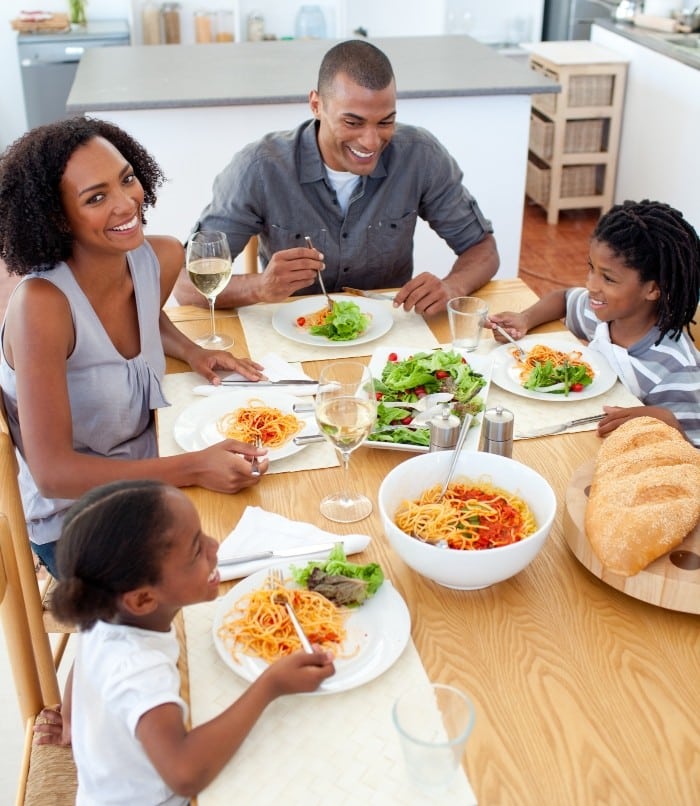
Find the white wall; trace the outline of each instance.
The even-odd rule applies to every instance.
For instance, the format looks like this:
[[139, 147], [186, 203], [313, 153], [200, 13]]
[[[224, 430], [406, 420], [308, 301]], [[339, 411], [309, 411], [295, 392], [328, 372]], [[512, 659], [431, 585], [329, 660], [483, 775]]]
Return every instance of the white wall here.
[[[26, 119], [16, 41], [17, 33], [11, 26], [11, 21], [17, 17], [20, 11], [40, 7], [42, 10], [67, 13], [68, 9], [68, 0], [42, 0], [36, 3], [31, 3], [26, 0], [3, 0], [0, 10], [0, 74], [2, 78], [0, 96], [0, 151], [26, 131]], [[88, 7], [88, 16], [92, 19], [131, 19], [131, 0], [90, 0]]]

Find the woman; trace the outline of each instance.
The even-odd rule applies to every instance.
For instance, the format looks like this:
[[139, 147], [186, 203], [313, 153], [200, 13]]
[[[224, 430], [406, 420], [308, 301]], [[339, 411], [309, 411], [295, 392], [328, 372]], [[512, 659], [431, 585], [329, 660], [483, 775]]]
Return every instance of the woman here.
[[34, 129], [10, 146], [0, 159], [0, 255], [10, 272], [22, 277], [9, 302], [2, 331], [0, 381], [12, 435], [19, 453], [21, 491], [32, 546], [39, 559], [55, 574], [54, 551], [64, 514], [72, 501], [94, 486], [118, 479], [153, 478], [175, 486], [197, 485], [230, 493], [258, 482], [251, 473], [250, 459], [265, 452], [231, 439], [199, 452], [158, 459], [153, 409], [167, 405], [161, 389], [166, 353], [187, 363], [208, 380], [217, 383], [216, 369], [235, 370], [252, 380], [261, 378], [261, 366], [223, 351], [205, 351], [178, 331], [161, 309], [171, 291], [183, 261], [183, 246], [172, 237], [144, 237], [144, 211], [156, 201], [156, 190], [164, 176], [147, 152], [120, 128], [96, 119], [74, 118]]

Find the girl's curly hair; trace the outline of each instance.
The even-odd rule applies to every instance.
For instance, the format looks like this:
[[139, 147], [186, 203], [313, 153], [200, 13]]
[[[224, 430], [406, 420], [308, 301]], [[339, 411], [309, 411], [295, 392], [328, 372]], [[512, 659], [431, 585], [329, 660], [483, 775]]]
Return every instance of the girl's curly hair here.
[[165, 180], [161, 169], [148, 152], [126, 132], [112, 124], [95, 118], [75, 117], [35, 128], [12, 143], [0, 157], [0, 256], [11, 274], [25, 275], [33, 271], [45, 271], [71, 256], [74, 240], [61, 203], [60, 183], [68, 161], [75, 150], [97, 136], [109, 141], [131, 165], [144, 190], [143, 211], [156, 203], [156, 190]]
[[641, 282], [656, 281], [660, 290], [657, 324], [662, 338], [667, 333], [675, 340], [679, 339], [684, 327], [690, 332], [700, 293], [700, 239], [694, 229], [684, 218], [681, 212], [664, 203], [656, 201], [645, 200], [638, 202], [628, 201], [614, 206], [601, 218], [591, 237], [605, 244], [628, 266], [638, 272]]

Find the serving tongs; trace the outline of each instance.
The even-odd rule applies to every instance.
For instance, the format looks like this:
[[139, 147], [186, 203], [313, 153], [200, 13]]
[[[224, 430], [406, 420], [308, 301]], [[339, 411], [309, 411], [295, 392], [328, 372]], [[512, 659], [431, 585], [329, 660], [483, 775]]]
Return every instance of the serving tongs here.
[[[318, 271], [318, 278], [321, 289], [323, 293], [326, 298], [329, 310], [331, 312], [333, 311], [334, 303], [328, 294], [325, 287], [322, 274], [322, 271]], [[311, 240], [310, 236], [305, 236], [305, 240], [309, 249], [315, 249]]]

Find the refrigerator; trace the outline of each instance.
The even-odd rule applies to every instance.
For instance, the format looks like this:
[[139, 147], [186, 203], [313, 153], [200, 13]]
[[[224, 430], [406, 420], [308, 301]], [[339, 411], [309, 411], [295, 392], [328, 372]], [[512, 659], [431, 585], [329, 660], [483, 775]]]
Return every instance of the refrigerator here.
[[576, 39], [586, 40], [590, 38], [590, 31], [593, 21], [598, 18], [612, 19], [616, 8], [619, 4], [619, 0], [545, 0], [542, 39], [549, 41], [558, 41]]

